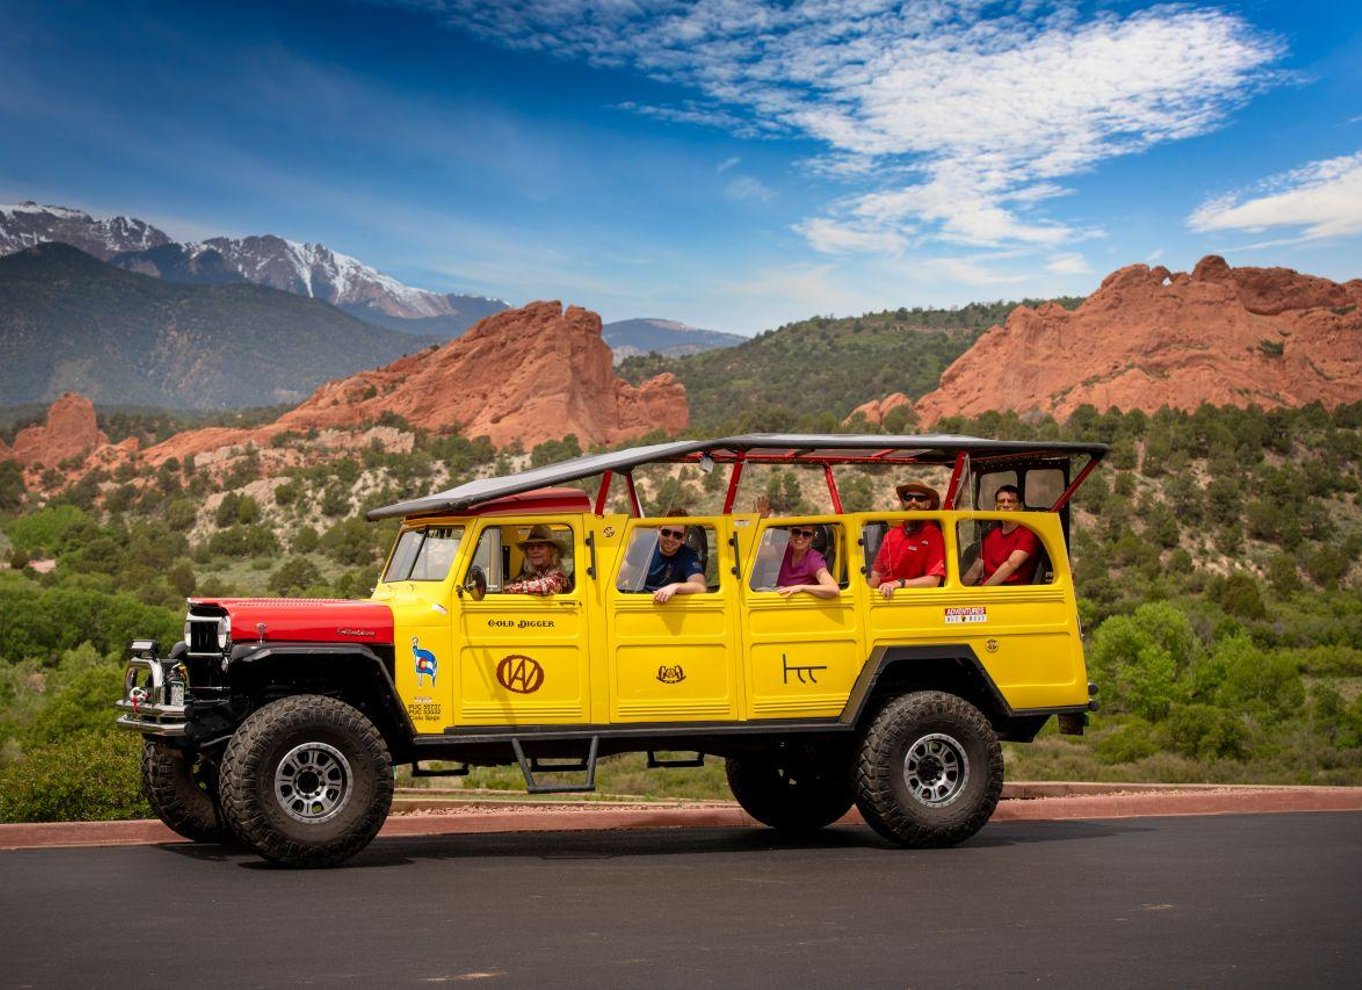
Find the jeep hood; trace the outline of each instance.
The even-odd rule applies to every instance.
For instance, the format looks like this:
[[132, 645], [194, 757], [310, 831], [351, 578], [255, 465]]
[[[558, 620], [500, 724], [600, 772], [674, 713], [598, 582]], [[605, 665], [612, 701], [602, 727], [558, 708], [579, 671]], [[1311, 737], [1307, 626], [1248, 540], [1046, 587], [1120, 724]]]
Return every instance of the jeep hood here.
[[230, 618], [232, 641], [239, 644], [254, 642], [329, 642], [392, 645], [395, 626], [392, 611], [387, 604], [361, 600], [314, 599], [192, 598], [187, 601], [191, 612], [224, 612]]

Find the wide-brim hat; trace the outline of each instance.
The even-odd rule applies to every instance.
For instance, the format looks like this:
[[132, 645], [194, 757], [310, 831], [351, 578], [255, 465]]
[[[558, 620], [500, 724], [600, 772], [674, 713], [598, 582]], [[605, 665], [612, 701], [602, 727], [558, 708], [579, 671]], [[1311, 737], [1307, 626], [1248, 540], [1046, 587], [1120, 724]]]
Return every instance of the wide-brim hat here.
[[941, 501], [939, 491], [925, 484], [914, 482], [906, 482], [896, 486], [895, 490], [900, 500], [909, 492], [915, 492], [927, 495], [930, 500], [930, 508], [934, 510], [939, 509]]
[[532, 527], [528, 535], [516, 544], [523, 552], [529, 543], [547, 543], [556, 547], [560, 553], [566, 553], [566, 547], [564, 543], [547, 525], [539, 524]]

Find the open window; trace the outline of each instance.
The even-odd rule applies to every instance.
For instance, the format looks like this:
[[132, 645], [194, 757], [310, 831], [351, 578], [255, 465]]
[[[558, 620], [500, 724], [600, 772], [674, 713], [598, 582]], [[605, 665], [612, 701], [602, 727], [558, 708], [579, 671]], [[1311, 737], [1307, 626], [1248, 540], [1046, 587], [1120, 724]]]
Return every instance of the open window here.
[[[759, 591], [771, 591], [778, 587], [782, 568], [787, 567], [787, 554], [789, 568], [794, 569], [793, 553], [790, 547], [792, 530], [812, 531], [810, 551], [817, 553], [841, 589], [849, 586], [846, 576], [845, 531], [841, 523], [792, 521], [770, 526], [764, 531], [758, 547], [749, 580], [749, 588]], [[812, 574], [791, 583], [814, 583]]]
[[650, 593], [665, 585], [682, 581], [697, 572], [704, 576], [707, 592], [717, 592], [720, 586], [716, 531], [712, 525], [692, 523], [682, 518], [667, 518], [633, 530], [616, 581], [617, 590], [628, 593]]
[[1004, 587], [1053, 583], [1054, 577], [1053, 568], [1042, 538], [1021, 518], [1009, 518], [1005, 520], [963, 520], [957, 526], [961, 581], [967, 585], [983, 585], [1007, 562], [1014, 552], [1021, 551], [1026, 555], [1024, 560], [999, 583]]
[[[551, 594], [571, 591], [575, 586], [575, 561], [573, 531], [569, 526], [559, 523], [536, 523], [489, 526], [482, 531], [474, 551], [471, 567], [479, 567], [486, 576], [488, 594], [513, 593]], [[560, 571], [566, 579], [560, 591], [552, 590], [559, 586], [553, 582], [528, 592], [522, 582], [533, 580], [538, 575]], [[530, 544], [546, 545], [549, 551], [541, 557], [537, 569]]]
[[[913, 578], [940, 570], [941, 584], [945, 583], [944, 535], [941, 531], [941, 521], [935, 514], [924, 519], [915, 512], [896, 519], [866, 521], [862, 526], [860, 540], [863, 553], [861, 571], [867, 582], [879, 561], [882, 576], [901, 576]], [[890, 539], [891, 532], [905, 523], [918, 524], [912, 534], [899, 533]]]

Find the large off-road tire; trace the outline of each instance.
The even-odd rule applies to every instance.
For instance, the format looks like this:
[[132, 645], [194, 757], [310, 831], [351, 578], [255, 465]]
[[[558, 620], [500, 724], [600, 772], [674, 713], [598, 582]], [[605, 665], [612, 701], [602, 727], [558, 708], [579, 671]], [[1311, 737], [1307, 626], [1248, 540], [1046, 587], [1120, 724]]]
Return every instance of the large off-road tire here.
[[218, 779], [217, 763], [205, 758], [193, 756], [163, 741], [145, 739], [141, 759], [141, 771], [144, 795], [160, 820], [181, 836], [195, 842], [208, 843], [224, 841], [229, 834], [219, 815], [216, 798]]
[[726, 774], [730, 788], [739, 805], [754, 819], [783, 832], [807, 833], [829, 826], [850, 811], [854, 798], [853, 764], [845, 754], [812, 754], [803, 751], [767, 754], [747, 754], [726, 758]]
[[385, 742], [373, 724], [355, 708], [336, 699], [315, 695], [299, 695], [272, 702], [246, 718], [227, 745], [220, 770], [221, 810], [232, 832], [246, 845], [266, 859], [298, 868], [335, 866], [362, 850], [376, 836], [390, 809], [394, 787], [390, 756]]
[[1003, 763], [1001, 748], [990, 723], [977, 708], [955, 695], [925, 690], [894, 698], [880, 711], [863, 738], [857, 771], [856, 803], [866, 821], [885, 838], [908, 847], [940, 847], [954, 845], [976, 834], [990, 818], [1002, 793]]

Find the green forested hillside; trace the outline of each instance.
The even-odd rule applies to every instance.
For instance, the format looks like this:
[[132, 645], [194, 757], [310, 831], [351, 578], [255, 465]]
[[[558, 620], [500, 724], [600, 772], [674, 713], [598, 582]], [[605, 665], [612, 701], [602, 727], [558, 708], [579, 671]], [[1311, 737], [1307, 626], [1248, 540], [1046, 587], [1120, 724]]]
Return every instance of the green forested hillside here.
[[[990, 326], [1001, 322], [1018, 303], [1001, 301], [948, 309], [903, 308], [850, 318], [815, 317], [766, 332], [738, 346], [675, 358], [650, 355], [625, 359], [618, 371], [635, 384], [661, 372], [672, 372], [686, 385], [693, 427], [710, 434], [723, 423], [742, 431], [787, 429], [792, 420], [811, 419], [810, 428], [831, 430], [858, 405], [900, 391], [915, 399], [936, 387], [942, 372]], [[1072, 309], [1083, 300], [1067, 297], [1056, 301]], [[1021, 304], [1038, 305], [1040, 300], [1026, 300]]]
[[[1011, 778], [1362, 784], [1362, 408], [1264, 410], [1204, 407], [1194, 413], [1101, 413], [1085, 407], [1064, 424], [996, 414], [936, 424], [943, 431], [998, 437], [1103, 440], [1114, 445], [1110, 457], [1077, 496], [1072, 547], [1092, 679], [1100, 685], [1103, 709], [1083, 739], [1045, 734], [1033, 746], [1007, 746]], [[186, 594], [367, 595], [394, 527], [361, 522], [362, 509], [450, 486], [476, 474], [566, 457], [579, 450], [573, 437], [524, 453], [494, 451], [485, 439], [419, 433], [409, 454], [366, 449], [349, 457], [265, 479], [249, 453], [221, 480], [187, 462], [170, 462], [152, 477], [92, 475], [63, 494], [44, 500], [23, 492], [12, 470], [0, 474], [0, 819], [137, 814], [134, 739], [109, 738], [122, 646], [135, 633], [176, 639]], [[685, 504], [703, 512], [721, 498], [717, 479], [683, 468], [642, 484], [648, 505]], [[751, 476], [782, 507], [815, 502], [822, 478], [785, 472]], [[870, 505], [895, 479], [877, 476], [844, 480], [846, 497]], [[696, 775], [694, 788], [713, 787], [714, 776]]]

